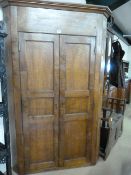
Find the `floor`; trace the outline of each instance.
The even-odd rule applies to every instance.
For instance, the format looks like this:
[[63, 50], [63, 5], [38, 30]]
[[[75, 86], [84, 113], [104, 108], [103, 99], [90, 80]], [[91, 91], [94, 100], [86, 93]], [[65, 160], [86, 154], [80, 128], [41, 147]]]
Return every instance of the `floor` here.
[[[112, 150], [107, 160], [105, 161], [104, 161], [100, 158], [96, 165], [94, 166], [79, 168], [64, 170], [54, 171], [36, 174], [34, 175], [131, 175], [131, 105], [128, 105], [126, 110], [124, 122], [124, 131], [122, 136], [121, 136], [116, 144]], [[16, 175], [14, 172], [13, 175]]]

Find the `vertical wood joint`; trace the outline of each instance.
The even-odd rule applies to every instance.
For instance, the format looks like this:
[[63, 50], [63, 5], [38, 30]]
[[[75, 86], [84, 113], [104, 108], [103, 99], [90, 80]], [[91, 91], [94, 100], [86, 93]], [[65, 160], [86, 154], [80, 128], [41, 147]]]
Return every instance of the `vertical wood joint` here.
[[20, 42], [19, 40], [18, 47], [18, 51], [20, 52], [21, 51], [21, 47]]
[[94, 53], [96, 56], [96, 47], [94, 47]]

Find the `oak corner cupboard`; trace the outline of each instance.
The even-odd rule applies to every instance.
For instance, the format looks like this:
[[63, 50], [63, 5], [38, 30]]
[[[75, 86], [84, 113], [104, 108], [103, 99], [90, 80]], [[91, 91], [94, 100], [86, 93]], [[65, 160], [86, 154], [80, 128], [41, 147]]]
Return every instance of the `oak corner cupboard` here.
[[95, 164], [98, 158], [99, 151], [100, 117], [102, 102], [103, 75], [104, 67], [103, 67], [105, 51], [106, 33], [107, 18], [111, 12], [107, 7], [61, 2], [57, 2], [32, 0], [27, 1], [23, 0], [2, 0], [0, 3], [3, 8], [4, 18], [8, 33], [6, 40], [6, 62], [8, 77], [8, 89], [11, 141], [12, 167], [15, 167], [19, 175], [23, 175], [53, 169], [76, 167]]

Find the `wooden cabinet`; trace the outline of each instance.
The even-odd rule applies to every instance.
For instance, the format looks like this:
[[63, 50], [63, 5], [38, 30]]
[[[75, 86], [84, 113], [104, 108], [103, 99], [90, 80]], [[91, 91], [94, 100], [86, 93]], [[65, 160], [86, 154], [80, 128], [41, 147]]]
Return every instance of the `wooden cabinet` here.
[[42, 1], [27, 1], [11, 0], [2, 2], [4, 17], [9, 35], [6, 42], [6, 50], [8, 77], [10, 113], [10, 121], [11, 135], [12, 145], [17, 145], [12, 147], [12, 166], [17, 165], [17, 170], [19, 175], [64, 167], [75, 167], [92, 164], [95, 164], [98, 158], [99, 150], [99, 145], [100, 117], [102, 101], [103, 73], [104, 69], [103, 65], [104, 61], [106, 32], [106, 19], [110, 14], [109, 9], [105, 7], [91, 6], [77, 4], [57, 3]]

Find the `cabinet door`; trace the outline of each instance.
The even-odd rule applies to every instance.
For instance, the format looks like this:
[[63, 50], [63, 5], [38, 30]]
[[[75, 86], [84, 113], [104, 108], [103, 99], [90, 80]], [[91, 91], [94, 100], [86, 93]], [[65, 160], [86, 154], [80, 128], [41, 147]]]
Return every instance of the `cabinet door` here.
[[60, 166], [70, 167], [71, 166], [83, 165], [91, 162], [92, 152], [92, 146], [93, 140], [92, 136], [93, 128], [93, 117], [92, 113], [93, 99], [94, 78], [95, 62], [95, 37], [77, 36], [61, 36], [60, 39], [60, 160], [59, 162]]
[[33, 172], [58, 166], [58, 124], [59, 102], [59, 37], [54, 35], [40, 34], [36, 34], [20, 33], [19, 41], [20, 43], [20, 68], [21, 82], [22, 96], [23, 122], [24, 146], [25, 166], [26, 172]]

